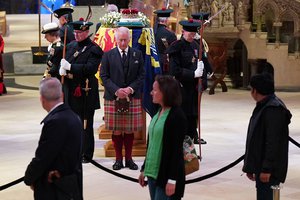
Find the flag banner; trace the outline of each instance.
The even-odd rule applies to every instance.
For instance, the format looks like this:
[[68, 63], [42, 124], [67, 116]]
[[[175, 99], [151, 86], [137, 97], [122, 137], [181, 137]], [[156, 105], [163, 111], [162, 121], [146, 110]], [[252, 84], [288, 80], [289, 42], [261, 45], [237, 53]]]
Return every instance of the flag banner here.
[[[157, 49], [155, 45], [154, 33], [152, 28], [144, 28], [142, 29], [130, 29], [131, 35], [131, 40], [128, 46], [141, 50], [144, 56], [145, 79], [143, 89], [143, 100], [142, 105], [146, 112], [152, 117], [156, 113], [157, 109], [157, 105], [152, 103], [152, 97], [150, 93], [151, 92], [154, 79], [157, 74], [161, 74], [161, 70], [158, 57]], [[99, 28], [94, 38], [94, 42], [100, 46], [104, 52], [108, 51], [116, 46], [116, 41], [114, 37], [115, 32], [115, 28]]]

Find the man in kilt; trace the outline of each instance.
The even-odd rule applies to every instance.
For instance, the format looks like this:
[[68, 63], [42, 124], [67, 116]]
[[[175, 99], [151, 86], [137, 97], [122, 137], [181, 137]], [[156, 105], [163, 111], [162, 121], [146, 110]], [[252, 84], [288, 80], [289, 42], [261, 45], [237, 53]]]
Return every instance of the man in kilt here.
[[[117, 46], [108, 52], [104, 53], [101, 64], [100, 76], [101, 76], [105, 90], [104, 93], [104, 117], [106, 128], [107, 129], [112, 131], [112, 140], [114, 145], [116, 156], [116, 161], [113, 166], [113, 170], [119, 170], [124, 167], [123, 162], [122, 148], [124, 142], [125, 152], [125, 166], [132, 170], [137, 170], [138, 166], [132, 161], [132, 149], [134, 137], [133, 133], [142, 130], [142, 117], [141, 92], [145, 74], [144, 69], [144, 64], [142, 52], [136, 49], [134, 49], [128, 46], [131, 36], [129, 29], [125, 27], [121, 27], [117, 29], [115, 37], [117, 42]], [[129, 101], [129, 107], [125, 104]], [[126, 106], [118, 106], [122, 104]], [[124, 103], [120, 103], [122, 100]]]

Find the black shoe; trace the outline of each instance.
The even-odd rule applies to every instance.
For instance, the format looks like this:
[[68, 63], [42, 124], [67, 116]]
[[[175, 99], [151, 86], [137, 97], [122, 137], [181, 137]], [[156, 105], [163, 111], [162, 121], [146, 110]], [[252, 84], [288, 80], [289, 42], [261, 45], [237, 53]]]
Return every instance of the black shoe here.
[[89, 159], [85, 157], [82, 158], [82, 163], [85, 163], [83, 164], [88, 163], [89, 163], [91, 159]]
[[199, 139], [194, 139], [194, 144], [199, 144]]
[[138, 170], [138, 166], [132, 161], [134, 160], [128, 160], [126, 161], [125, 162], [125, 167], [127, 167], [132, 170]]
[[207, 144], [207, 142], [205, 140], [201, 139], [201, 144]]
[[124, 168], [123, 164], [121, 160], [116, 160], [116, 161], [113, 165], [113, 167], [112, 165], [113, 170], [119, 170], [123, 168]]

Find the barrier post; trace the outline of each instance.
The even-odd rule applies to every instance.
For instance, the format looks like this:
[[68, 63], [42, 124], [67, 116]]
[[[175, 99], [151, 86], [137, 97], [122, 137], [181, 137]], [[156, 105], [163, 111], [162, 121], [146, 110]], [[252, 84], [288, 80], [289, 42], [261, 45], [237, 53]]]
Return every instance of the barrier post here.
[[273, 190], [273, 200], [280, 200], [280, 185], [274, 185], [272, 187], [271, 185], [271, 189]]

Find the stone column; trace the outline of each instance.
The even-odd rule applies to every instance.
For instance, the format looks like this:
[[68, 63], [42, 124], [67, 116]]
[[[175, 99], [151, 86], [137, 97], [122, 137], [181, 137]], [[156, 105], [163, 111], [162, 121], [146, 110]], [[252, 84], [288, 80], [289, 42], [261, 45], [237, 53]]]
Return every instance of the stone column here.
[[280, 43], [280, 27], [282, 26], [282, 22], [274, 22], [273, 25], [275, 28], [276, 33], [275, 31], [276, 34], [275, 37], [275, 43], [278, 44]]
[[299, 31], [295, 33], [294, 32], [295, 44], [295, 54], [297, 57], [297, 59], [300, 55], [300, 31]]
[[262, 30], [262, 13], [259, 11], [256, 12], [257, 18], [256, 22], [257, 20], [257, 28], [256, 32], [261, 32]]

